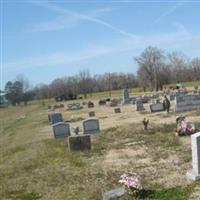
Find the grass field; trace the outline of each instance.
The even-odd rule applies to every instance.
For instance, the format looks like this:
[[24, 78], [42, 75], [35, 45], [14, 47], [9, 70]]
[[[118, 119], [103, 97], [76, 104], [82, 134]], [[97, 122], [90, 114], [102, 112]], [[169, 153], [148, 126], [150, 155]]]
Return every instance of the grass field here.
[[[184, 200], [188, 200], [195, 188], [200, 186], [199, 182], [192, 182], [187, 180], [185, 174], [191, 167], [190, 137], [176, 137], [172, 134], [172, 130], [175, 124], [156, 124], [151, 129], [146, 132], [142, 130], [141, 125], [133, 122], [128, 125], [115, 125], [105, 129], [98, 135], [92, 136], [92, 150], [89, 152], [77, 152], [69, 153], [66, 140], [57, 140], [53, 139], [52, 131], [47, 119], [47, 106], [41, 101], [27, 106], [10, 107], [5, 109], [0, 109], [0, 125], [1, 123], [0, 136], [1, 157], [0, 164], [0, 196], [2, 200], [9, 200], [13, 199], [22, 200], [34, 200], [38, 199], [47, 200], [98, 200], [102, 199], [102, 192], [113, 188], [119, 186], [120, 175], [127, 171], [137, 172], [142, 178], [144, 185], [145, 193], [137, 199]], [[126, 196], [121, 199], [135, 199], [129, 196]], [[44, 137], [44, 130], [48, 137]], [[135, 145], [129, 145], [134, 142]], [[138, 143], [142, 141], [142, 145]]]

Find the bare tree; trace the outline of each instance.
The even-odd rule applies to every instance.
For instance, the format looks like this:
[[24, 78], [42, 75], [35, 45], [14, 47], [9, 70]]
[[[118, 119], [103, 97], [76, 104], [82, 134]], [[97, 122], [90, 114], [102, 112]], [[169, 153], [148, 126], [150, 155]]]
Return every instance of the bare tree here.
[[84, 96], [84, 98], [87, 98], [87, 94], [90, 93], [94, 92], [93, 91], [93, 82], [89, 72], [89, 70], [83, 70], [81, 71], [80, 71], [77, 77], [78, 82], [78, 86], [80, 93], [82, 93]]
[[172, 72], [172, 79], [176, 82], [182, 82], [188, 79], [189, 78], [189, 74], [185, 72], [187, 72], [188, 63], [187, 65], [187, 59], [185, 55], [183, 53], [179, 52], [174, 52], [168, 55], [169, 61], [169, 67], [171, 68]]
[[142, 87], [144, 88], [149, 87], [153, 89], [154, 87], [157, 92], [159, 86], [158, 83], [159, 83], [158, 79], [159, 77], [159, 73], [161, 69], [161, 68], [164, 64], [164, 60], [165, 58], [164, 54], [162, 50], [155, 47], [152, 47], [150, 46], [144, 50], [139, 57], [136, 57], [135, 60], [138, 63], [139, 67], [138, 71], [137, 72], [138, 78]]
[[200, 80], [200, 58], [197, 57], [197, 58], [192, 59], [190, 63], [190, 65], [192, 73], [193, 80]]

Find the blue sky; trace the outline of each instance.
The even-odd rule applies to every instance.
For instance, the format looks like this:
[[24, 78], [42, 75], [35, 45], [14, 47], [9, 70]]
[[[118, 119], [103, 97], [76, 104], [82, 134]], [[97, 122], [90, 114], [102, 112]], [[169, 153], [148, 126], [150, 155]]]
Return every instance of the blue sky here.
[[90, 1], [70, 1], [64, 0], [50, 1], [17, 1], [1, 0], [1, 67], [1, 89], [4, 88], [5, 83], [10, 80], [14, 80], [18, 74], [24, 74], [29, 80], [31, 84], [35, 85], [39, 83], [49, 83], [56, 78], [78, 74], [79, 70], [88, 69], [92, 75], [107, 72], [137, 72], [137, 66], [133, 58], [139, 55], [146, 47], [150, 45], [162, 48], [167, 52], [177, 51], [181, 51], [190, 58], [200, 56], [200, 28], [199, 24], [200, 18], [200, 1], [122, 1], [112, 0], [102, 1], [98, 0]]

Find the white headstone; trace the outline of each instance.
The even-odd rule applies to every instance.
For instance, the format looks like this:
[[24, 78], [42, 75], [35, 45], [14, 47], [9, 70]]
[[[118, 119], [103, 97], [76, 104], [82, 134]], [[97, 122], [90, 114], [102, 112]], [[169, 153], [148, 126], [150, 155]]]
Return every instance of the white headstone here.
[[91, 134], [100, 132], [99, 120], [95, 118], [91, 118], [93, 119], [87, 119], [83, 121], [83, 126], [84, 134]]
[[70, 136], [70, 125], [66, 123], [62, 122], [60, 122], [55, 124], [51, 127], [53, 127], [53, 131], [55, 139], [60, 138], [64, 138]]
[[186, 174], [189, 179], [196, 180], [200, 179], [200, 132], [197, 133], [192, 135], [191, 138], [192, 155], [192, 167], [193, 167], [190, 171], [186, 172], [188, 173]]

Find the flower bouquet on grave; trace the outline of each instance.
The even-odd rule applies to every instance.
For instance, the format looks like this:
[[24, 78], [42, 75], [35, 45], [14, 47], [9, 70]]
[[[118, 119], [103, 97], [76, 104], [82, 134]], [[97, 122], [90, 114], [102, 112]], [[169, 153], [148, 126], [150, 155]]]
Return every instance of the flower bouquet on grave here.
[[197, 130], [195, 126], [192, 122], [187, 122], [184, 120], [181, 121], [181, 122], [177, 124], [177, 131], [178, 135], [190, 135], [196, 133]]
[[140, 193], [140, 191], [143, 189], [141, 183], [140, 179], [141, 180], [140, 176], [135, 173], [126, 173], [120, 176], [119, 184], [120, 182], [125, 188], [128, 193], [133, 196], [137, 197]]

